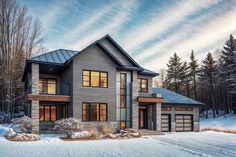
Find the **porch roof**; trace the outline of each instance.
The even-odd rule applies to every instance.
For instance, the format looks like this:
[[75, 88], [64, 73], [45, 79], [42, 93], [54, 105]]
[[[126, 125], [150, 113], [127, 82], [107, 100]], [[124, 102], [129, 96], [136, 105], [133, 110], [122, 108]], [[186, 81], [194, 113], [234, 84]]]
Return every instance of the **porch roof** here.
[[164, 102], [163, 103], [169, 104], [173, 104], [190, 105], [204, 105], [203, 103], [187, 97], [180, 94], [178, 94], [167, 89], [163, 88], [153, 88], [153, 94], [161, 94], [161, 97], [164, 98]]

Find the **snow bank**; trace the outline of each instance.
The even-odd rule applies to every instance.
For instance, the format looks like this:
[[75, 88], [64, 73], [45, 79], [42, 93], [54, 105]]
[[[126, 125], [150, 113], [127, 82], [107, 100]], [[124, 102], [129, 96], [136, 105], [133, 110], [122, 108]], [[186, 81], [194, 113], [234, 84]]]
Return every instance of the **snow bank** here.
[[72, 134], [71, 138], [75, 139], [78, 138], [90, 138], [91, 136], [91, 134], [87, 131], [83, 131], [79, 132], [76, 132]]
[[236, 115], [232, 114], [228, 114], [230, 115], [225, 115], [215, 118], [211, 118], [213, 117], [207, 118], [209, 119], [202, 118], [200, 124], [201, 129], [211, 128], [222, 129], [236, 130]]

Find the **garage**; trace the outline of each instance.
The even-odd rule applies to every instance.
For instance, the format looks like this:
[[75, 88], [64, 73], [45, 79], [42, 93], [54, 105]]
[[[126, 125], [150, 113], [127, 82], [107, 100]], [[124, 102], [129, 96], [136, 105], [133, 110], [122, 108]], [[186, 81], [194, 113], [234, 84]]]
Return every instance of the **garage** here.
[[184, 114], [180, 115], [175, 115], [175, 131], [177, 132], [192, 131], [193, 131], [193, 115], [187, 115]]
[[161, 117], [161, 131], [164, 132], [170, 132], [171, 128], [170, 127], [171, 125], [170, 120], [170, 116], [171, 118], [170, 114], [162, 114]]

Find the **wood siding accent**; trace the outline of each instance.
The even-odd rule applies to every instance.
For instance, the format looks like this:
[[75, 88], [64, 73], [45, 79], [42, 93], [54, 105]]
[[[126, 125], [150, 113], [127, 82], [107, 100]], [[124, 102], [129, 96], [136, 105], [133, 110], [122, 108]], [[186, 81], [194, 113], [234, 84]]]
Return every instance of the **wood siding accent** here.
[[156, 102], [160, 103], [164, 102], [164, 99], [162, 98], [146, 97], [137, 97], [137, 101], [140, 102], [146, 102], [153, 103], [151, 102], [156, 103]]
[[61, 102], [70, 102], [71, 100], [71, 96], [57, 95], [34, 95], [30, 94], [27, 96], [27, 100], [30, 101], [46, 101]]

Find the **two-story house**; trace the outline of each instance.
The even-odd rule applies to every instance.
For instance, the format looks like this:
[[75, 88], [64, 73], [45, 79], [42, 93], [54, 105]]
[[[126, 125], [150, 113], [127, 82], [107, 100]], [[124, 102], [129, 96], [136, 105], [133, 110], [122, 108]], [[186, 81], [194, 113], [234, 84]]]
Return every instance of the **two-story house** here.
[[[171, 111], [171, 105], [174, 106], [176, 104], [170, 102], [165, 105], [165, 98], [161, 97], [162, 95], [158, 93], [154, 93], [152, 89], [152, 78], [159, 74], [142, 67], [137, 63], [108, 35], [107, 35], [80, 51], [76, 51], [60, 49], [34, 57], [26, 61], [23, 77], [25, 84], [25, 88], [27, 104], [27, 114], [31, 116], [33, 120], [33, 131], [36, 133], [41, 132], [45, 132], [53, 127], [53, 122], [62, 118], [73, 117], [82, 120], [82, 125], [99, 126], [108, 126], [114, 129], [130, 128], [141, 129], [147, 129], [161, 131], [175, 131], [175, 121], [177, 120], [181, 122], [180, 126], [183, 128], [178, 131], [195, 131], [199, 130], [199, 102], [187, 104], [190, 105], [196, 105], [191, 107], [180, 106], [181, 115], [187, 112], [186, 116], [176, 118], [168, 115], [168, 111], [174, 115], [178, 110]], [[162, 107], [166, 114], [161, 115]], [[187, 124], [185, 127], [185, 119]], [[161, 107], [162, 103], [165, 106]], [[166, 124], [166, 118], [168, 119]]]

